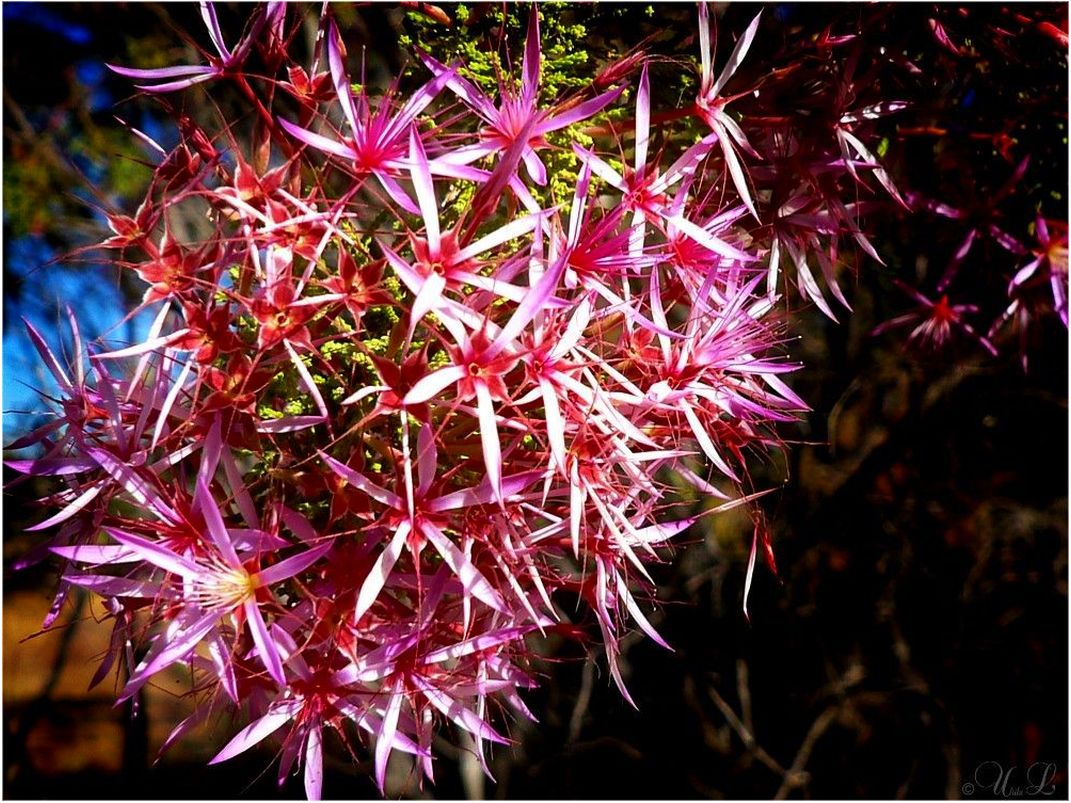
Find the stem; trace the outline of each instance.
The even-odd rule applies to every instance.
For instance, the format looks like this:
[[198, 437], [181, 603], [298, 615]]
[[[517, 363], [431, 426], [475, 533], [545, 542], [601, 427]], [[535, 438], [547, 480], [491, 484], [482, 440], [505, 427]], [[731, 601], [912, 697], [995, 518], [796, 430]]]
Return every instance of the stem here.
[[259, 116], [266, 126], [272, 138], [280, 147], [288, 159], [295, 155], [294, 147], [285, 137], [281, 135], [272, 115], [254, 91], [244, 73], [236, 73], [234, 78], [242, 92], [253, 104]]
[[[584, 128], [583, 133], [592, 136], [612, 135], [619, 136], [635, 128], [635, 117], [618, 123], [610, 122], [603, 125]], [[650, 124], [656, 124], [665, 123], [695, 115], [695, 106], [690, 106], [682, 109], [677, 109], [653, 113], [650, 117]]]

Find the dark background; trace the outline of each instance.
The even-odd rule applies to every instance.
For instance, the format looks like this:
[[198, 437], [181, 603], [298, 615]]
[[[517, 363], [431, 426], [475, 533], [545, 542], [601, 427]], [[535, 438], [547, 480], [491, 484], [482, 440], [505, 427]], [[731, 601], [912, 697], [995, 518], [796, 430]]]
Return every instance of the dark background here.
[[[1067, 796], [1068, 723], [1067, 492], [1068, 482], [1067, 331], [1051, 317], [1041, 321], [1029, 344], [1030, 370], [1025, 374], [1013, 349], [994, 360], [967, 341], [937, 355], [908, 349], [902, 336], [871, 338], [871, 329], [907, 306], [888, 280], [925, 276], [925, 265], [946, 259], [963, 235], [950, 221], [889, 215], [872, 232], [888, 268], [863, 267], [848, 293], [856, 313], [837, 326], [810, 308], [793, 315], [802, 368], [790, 381], [814, 409], [799, 426], [782, 432], [790, 447], [755, 466], [757, 487], [779, 487], [764, 502], [781, 576], [757, 570], [746, 620], [740, 606], [751, 524], [746, 515], [723, 514], [660, 568], [662, 610], [654, 622], [675, 651], [636, 639], [622, 659], [638, 712], [626, 705], [601, 666], [565, 650], [550, 653], [541, 687], [525, 697], [541, 724], [515, 726], [516, 748], [496, 751], [484, 796], [518, 798], [995, 797], [986, 786], [999, 766], [1021, 788], [1052, 764], [1057, 797]], [[6, 443], [34, 419], [6, 413], [36, 404], [10, 380], [35, 381], [17, 319], [24, 314], [61, 344], [57, 298], [74, 299], [93, 336], [118, 319], [121, 299], [140, 292], [83, 259], [63, 268], [46, 262], [101, 235], [99, 203], [129, 211], [148, 175], [114, 113], [167, 143], [168, 131], [148, 104], [127, 102], [128, 85], [100, 68], [102, 61], [135, 64], [143, 54], [174, 49], [174, 64], [189, 58], [173, 25], [205, 44], [196, 6], [60, 4], [4, 5], [4, 395]], [[113, 705], [110, 680], [87, 695], [85, 688], [109, 634], [89, 599], [73, 606], [53, 632], [29, 640], [48, 607], [55, 575], [45, 566], [14, 573], [9, 566], [34, 543], [20, 528], [38, 515], [29, 504], [41, 490], [27, 482], [9, 487], [4, 504], [4, 789], [6, 798], [213, 798], [278, 796], [271, 747], [214, 767], [203, 766], [234, 727], [196, 735], [153, 765], [159, 744], [184, 711], [181, 676], [160, 681], [137, 718]], [[1014, 44], [1018, 60], [1005, 58], [985, 39], [1007, 6], [954, 17], [982, 55], [938, 85], [917, 87], [920, 111], [959, 120], [962, 143], [893, 139], [898, 182], [937, 197], [996, 186], [1011, 169], [990, 147], [969, 150], [970, 134], [1012, 123], [1017, 158], [1033, 153], [1031, 198], [1044, 197], [1045, 214], [1066, 218], [1066, 66], [1028, 38]], [[395, 8], [343, 9], [370, 45], [370, 61], [392, 71], [403, 62], [395, 43], [407, 23]], [[679, 33], [657, 46], [694, 57], [697, 46], [684, 35], [693, 9], [658, 6], [653, 23], [618, 15], [598, 31], [607, 38], [656, 24]], [[326, 795], [352, 798], [377, 797], [364, 762], [358, 769], [330, 737]], [[972, 301], [999, 305], [997, 253], [983, 244], [957, 286]], [[853, 8], [772, 6], [764, 28], [814, 32]], [[930, 6], [889, 9], [881, 24], [908, 39], [921, 37]], [[470, 791], [445, 747], [431, 796], [456, 799]], [[419, 797], [404, 768], [394, 767], [393, 793]], [[740, 30], [755, 8], [730, 8], [725, 20]], [[241, 8], [221, 10], [224, 32], [240, 28]], [[1032, 216], [1029, 199], [1012, 199], [1008, 219]], [[1008, 112], [1008, 98], [1030, 92], [1019, 119]], [[298, 777], [280, 790], [285, 797], [303, 796]], [[939, 73], [941, 56], [929, 53], [921, 64]], [[1063, 136], [1037, 124], [1062, 118]]]

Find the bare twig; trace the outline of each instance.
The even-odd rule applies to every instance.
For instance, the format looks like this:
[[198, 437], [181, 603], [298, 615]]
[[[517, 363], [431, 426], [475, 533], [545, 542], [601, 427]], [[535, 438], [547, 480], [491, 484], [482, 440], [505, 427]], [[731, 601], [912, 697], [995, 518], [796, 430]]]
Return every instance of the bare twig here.
[[751, 729], [744, 724], [729, 705], [712, 684], [708, 689], [710, 697], [731, 726], [736, 732], [745, 746], [754, 756], [758, 761], [775, 773], [784, 777], [786, 770], [757, 743]]
[[774, 797], [775, 800], [784, 800], [793, 789], [804, 786], [809, 782], [809, 776], [804, 769], [812, 751], [818, 740], [835, 720], [843, 704], [839, 703], [830, 706], [824, 710], [812, 724], [805, 737], [791, 765], [785, 774], [783, 782]]
[[590, 660], [583, 665], [580, 690], [570, 718], [569, 727], [568, 744], [575, 743], [579, 737], [590, 702], [594, 683], [594, 661]]
[[741, 708], [742, 722], [749, 732], [754, 732], [754, 727], [752, 717], [751, 699], [749, 681], [748, 667], [747, 662], [743, 659], [738, 659], [736, 663], [737, 677], [737, 690]]
[[467, 731], [461, 730], [459, 734], [460, 749], [459, 754], [459, 772], [466, 799], [471, 800], [486, 800], [485, 777], [476, 752], [478, 748], [474, 738]]

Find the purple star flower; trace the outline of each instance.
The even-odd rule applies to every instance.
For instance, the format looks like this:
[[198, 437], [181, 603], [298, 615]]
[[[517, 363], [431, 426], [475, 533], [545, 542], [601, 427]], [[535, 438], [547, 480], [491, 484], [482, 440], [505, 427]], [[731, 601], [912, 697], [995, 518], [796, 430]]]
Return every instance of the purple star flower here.
[[227, 46], [223, 38], [213, 4], [204, 0], [200, 1], [201, 14], [217, 55], [205, 54], [209, 63], [205, 65], [178, 65], [164, 68], [142, 69], [124, 67], [107, 64], [108, 68], [121, 76], [154, 83], [136, 84], [137, 89], [153, 93], [165, 93], [187, 88], [195, 84], [224, 77], [238, 69], [243, 64], [263, 28], [275, 29], [281, 25], [286, 9], [286, 2], [269, 2], [264, 9], [258, 10], [249, 29], [233, 50]]

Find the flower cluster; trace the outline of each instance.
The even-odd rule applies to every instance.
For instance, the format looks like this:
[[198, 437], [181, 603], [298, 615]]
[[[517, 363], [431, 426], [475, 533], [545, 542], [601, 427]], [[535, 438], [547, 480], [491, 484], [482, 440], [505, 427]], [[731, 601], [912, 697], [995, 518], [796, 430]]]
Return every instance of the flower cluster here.
[[[699, 96], [675, 118], [652, 108], [650, 66], [633, 56], [608, 67], [588, 90], [560, 98], [542, 92], [539, 11], [532, 9], [518, 78], [504, 76], [491, 96], [455, 65], [421, 54], [425, 83], [408, 93], [397, 84], [378, 97], [352, 79], [343, 36], [326, 9], [309, 69], [291, 58], [297, 13], [279, 2], [257, 9], [238, 44], [228, 48], [212, 5], [201, 7], [214, 52], [204, 64], [151, 69], [113, 68], [152, 96], [234, 84], [252, 112], [253, 133], [243, 139], [237, 122], [222, 118], [215, 129], [181, 115], [179, 144], [169, 150], [139, 133], [158, 158], [147, 198], [133, 216], [112, 213], [105, 249], [149, 286], [140, 305], [156, 314], [143, 342], [82, 349], [74, 319], [75, 359], [68, 367], [30, 330], [61, 392], [56, 418], [11, 446], [37, 446], [38, 456], [8, 463], [22, 473], [56, 478], [63, 487], [44, 501], [53, 512], [32, 530], [56, 529], [45, 547], [64, 567], [55, 611], [73, 587], [100, 594], [114, 618], [115, 638], [97, 679], [124, 663], [126, 700], [169, 667], [186, 666], [196, 679], [200, 704], [168, 743], [220, 708], [239, 708], [247, 721], [213, 760], [228, 759], [274, 734], [282, 737], [280, 780], [302, 765], [309, 798], [322, 793], [323, 729], [372, 745], [375, 780], [382, 790], [391, 751], [409, 752], [432, 780], [432, 737], [448, 722], [469, 734], [483, 763], [488, 743], [506, 743], [504, 715], [531, 717], [519, 692], [536, 684], [530, 641], [551, 634], [577, 640], [596, 630], [612, 676], [627, 699], [618, 660], [621, 638], [634, 627], [665, 645], [648, 617], [659, 550], [698, 519], [688, 498], [714, 498], [706, 512], [750, 502], [747, 457], [777, 443], [776, 427], [806, 408], [780, 377], [794, 368], [784, 355], [783, 262], [792, 266], [801, 292], [832, 318], [840, 251], [848, 242], [877, 257], [860, 226], [860, 196], [873, 182], [901, 198], [866, 144], [872, 120], [899, 107], [839, 111], [826, 136], [802, 141], [792, 120], [737, 118], [726, 107], [754, 87], [732, 86], [761, 25], [761, 14], [739, 36], [724, 68], [715, 76], [707, 8], [699, 8]], [[549, 197], [546, 155], [560, 148], [553, 134], [586, 126], [598, 137], [605, 110], [625, 106], [626, 81], [632, 81], [628, 157], [575, 142], [567, 150], [578, 168], [570, 198]], [[747, 578], [768, 544], [757, 531]]]
[[[915, 299], [914, 308], [880, 325], [876, 332], [910, 326], [908, 340], [932, 352], [948, 345], [956, 332], [994, 356], [1016, 345], [1024, 369], [1040, 338], [1064, 335], [1068, 324], [1067, 205], [1060, 186], [1067, 172], [1066, 107], [1058, 99], [1067, 95], [1067, 17], [1065, 9], [984, 9], [937, 7], [925, 11], [925, 35], [932, 43], [907, 65], [930, 86], [941, 86], [941, 92], [921, 96], [898, 132], [920, 161], [935, 168], [904, 196], [913, 213], [910, 224], [925, 239], [930, 231], [925, 264], [916, 267], [915, 287], [900, 283], [905, 296]], [[994, 72], [1001, 77], [979, 92], [979, 77]], [[929, 297], [919, 290], [932, 287]], [[965, 26], [978, 33], [967, 36]]]

